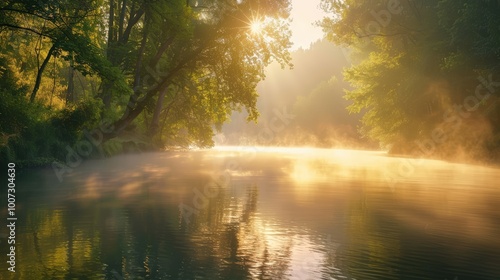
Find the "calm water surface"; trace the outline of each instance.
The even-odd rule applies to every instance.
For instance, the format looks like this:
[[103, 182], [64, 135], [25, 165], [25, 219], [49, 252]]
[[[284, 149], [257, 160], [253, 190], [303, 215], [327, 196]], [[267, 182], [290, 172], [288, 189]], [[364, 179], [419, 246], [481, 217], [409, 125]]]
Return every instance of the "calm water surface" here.
[[[104, 160], [87, 160], [60, 182], [51, 170], [17, 173], [17, 251], [16, 274], [6, 273], [6, 230], [2, 229], [2, 279], [336, 279], [500, 279], [500, 169], [428, 160], [416, 160], [388, 157], [384, 153], [341, 150], [225, 147], [207, 151], [171, 152], [120, 156]], [[2, 213], [6, 213], [6, 204], [2, 203]]]

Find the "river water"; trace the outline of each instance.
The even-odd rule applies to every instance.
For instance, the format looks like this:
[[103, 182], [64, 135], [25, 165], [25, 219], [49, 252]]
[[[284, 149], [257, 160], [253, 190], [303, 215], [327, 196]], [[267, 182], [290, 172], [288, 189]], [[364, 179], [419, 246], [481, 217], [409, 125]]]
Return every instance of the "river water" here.
[[[298, 148], [220, 147], [210, 150], [151, 153], [119, 156], [103, 160], [87, 160], [62, 177], [61, 183], [51, 169], [17, 173], [16, 182], [16, 273], [7, 272], [6, 230], [1, 231], [3, 279], [343, 279], [457, 279], [500, 279], [500, 168], [390, 157], [381, 152]], [[6, 205], [2, 203], [2, 213], [7, 212]]]

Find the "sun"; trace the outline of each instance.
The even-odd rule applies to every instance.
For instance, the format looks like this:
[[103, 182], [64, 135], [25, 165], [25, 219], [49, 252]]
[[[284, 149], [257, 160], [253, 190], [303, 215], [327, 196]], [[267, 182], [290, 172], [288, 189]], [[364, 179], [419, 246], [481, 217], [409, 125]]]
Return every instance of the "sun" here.
[[250, 29], [253, 34], [261, 34], [264, 27], [264, 24], [262, 20], [253, 20], [250, 24]]

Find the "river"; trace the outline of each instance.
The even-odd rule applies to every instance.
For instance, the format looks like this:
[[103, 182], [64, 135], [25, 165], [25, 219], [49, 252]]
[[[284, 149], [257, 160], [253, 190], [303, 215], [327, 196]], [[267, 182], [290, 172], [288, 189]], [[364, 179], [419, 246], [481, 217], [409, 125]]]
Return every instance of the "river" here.
[[[382, 152], [301, 148], [219, 147], [211, 150], [186, 151], [124, 155], [102, 160], [87, 160], [59, 180], [51, 169], [18, 172], [16, 179], [16, 273], [7, 272], [6, 231], [2, 231], [2, 279], [256, 279], [457, 279], [500, 279], [500, 169], [493, 167], [391, 157]], [[8, 212], [2, 203], [2, 212]]]

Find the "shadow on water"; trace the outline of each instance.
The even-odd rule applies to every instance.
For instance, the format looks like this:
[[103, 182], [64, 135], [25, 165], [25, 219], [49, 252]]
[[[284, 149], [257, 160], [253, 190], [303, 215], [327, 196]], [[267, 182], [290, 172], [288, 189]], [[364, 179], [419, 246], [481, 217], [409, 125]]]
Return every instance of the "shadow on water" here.
[[102, 161], [87, 161], [60, 183], [52, 172], [45, 170], [18, 177], [18, 223], [16, 241], [17, 258], [16, 273], [11, 279], [357, 279], [500, 279], [500, 215], [496, 208], [500, 198], [498, 169], [428, 161], [411, 175], [401, 179], [395, 187], [389, 187], [384, 174], [397, 160], [374, 152], [304, 149], [262, 149], [258, 152], [234, 149], [120, 156]]

